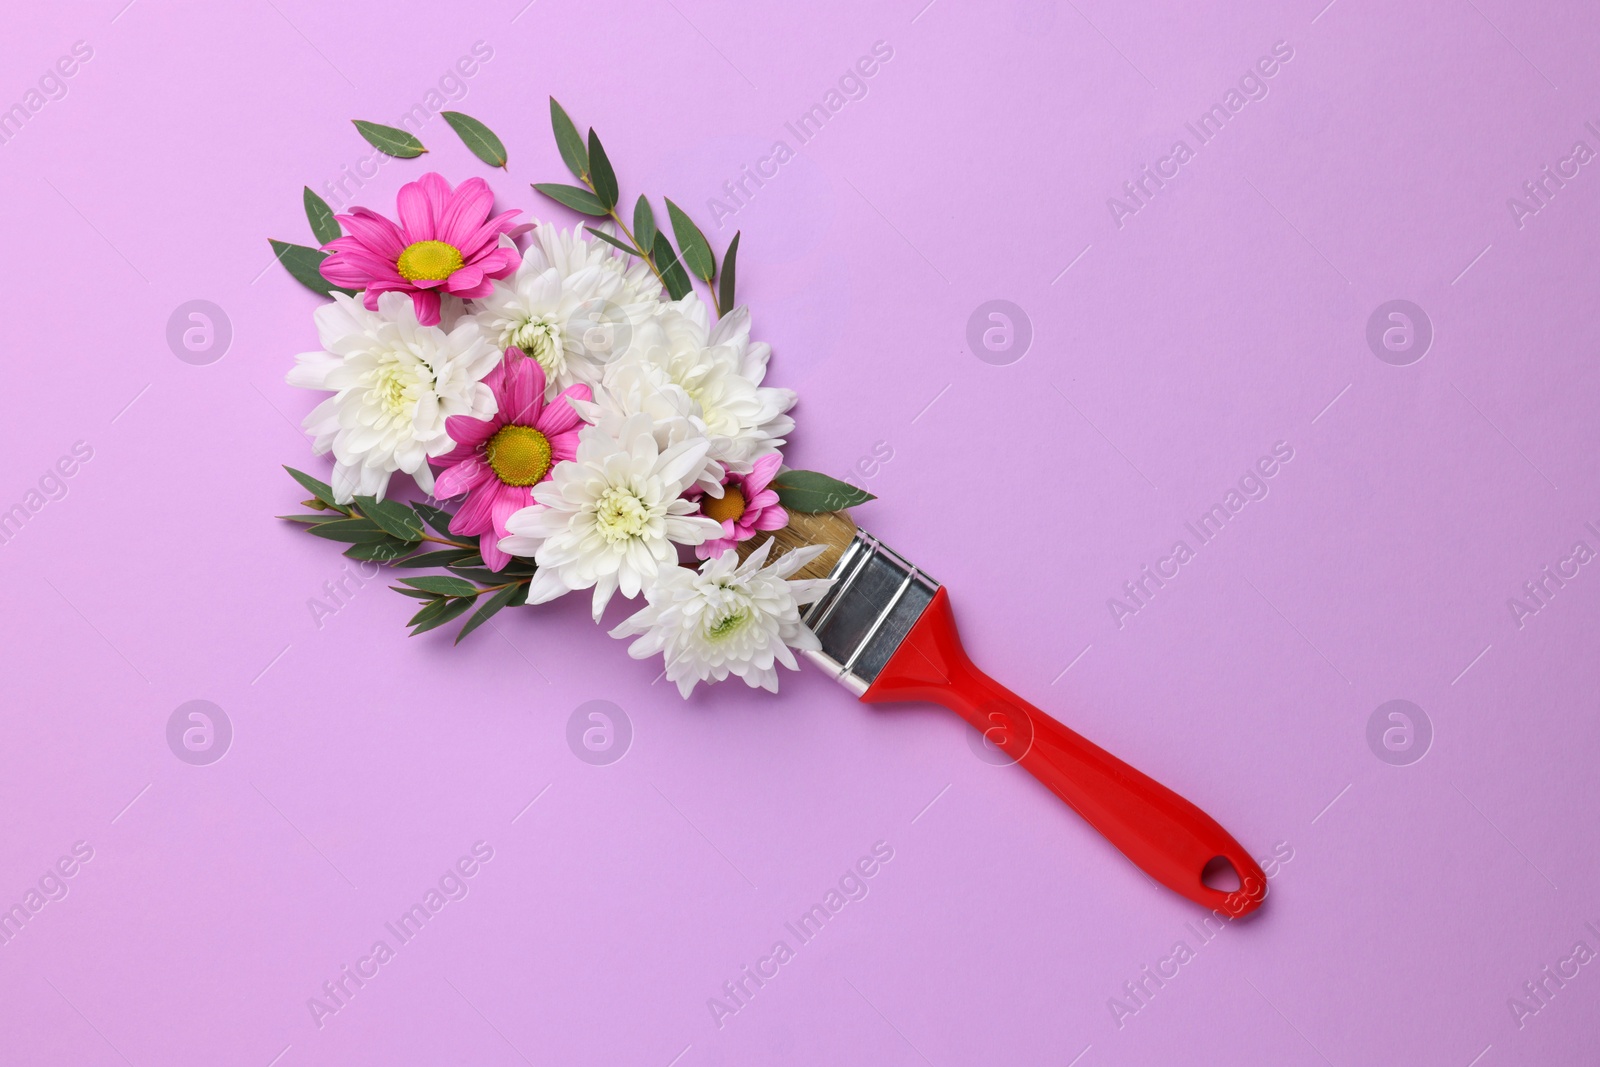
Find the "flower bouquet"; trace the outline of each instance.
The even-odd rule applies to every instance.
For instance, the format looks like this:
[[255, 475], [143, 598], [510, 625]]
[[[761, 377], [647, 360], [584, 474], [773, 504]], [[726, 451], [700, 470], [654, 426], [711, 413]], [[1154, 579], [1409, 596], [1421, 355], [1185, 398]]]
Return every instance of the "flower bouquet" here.
[[[521, 209], [497, 212], [488, 183], [474, 176], [455, 186], [431, 172], [400, 188], [394, 219], [362, 206], [338, 215], [308, 187], [304, 204], [318, 247], [272, 241], [278, 260], [302, 283], [332, 299], [313, 313], [321, 349], [300, 354], [286, 379], [293, 386], [331, 392], [303, 421], [316, 453], [334, 457], [329, 482], [286, 468], [311, 495], [303, 513], [283, 517], [316, 536], [347, 545], [344, 555], [407, 573], [391, 588], [422, 603], [409, 623], [413, 637], [465, 616], [457, 642], [507, 607], [538, 605], [588, 590], [596, 623], [616, 593], [645, 604], [613, 630], [636, 659], [663, 654], [666, 674], [687, 698], [697, 684], [739, 675], [751, 686], [777, 691], [776, 663], [796, 670], [793, 650], [818, 647], [798, 610], [824, 594], [828, 581], [794, 576], [821, 548], [799, 548], [770, 560], [771, 538], [796, 513], [837, 512], [873, 497], [823, 474], [786, 469], [781, 451], [793, 429], [794, 391], [765, 385], [771, 348], [752, 339], [749, 310], [735, 301], [737, 233], [720, 259], [688, 214], [666, 199], [670, 239], [646, 196], [638, 197], [628, 221], [619, 213], [619, 182], [596, 133], [584, 136], [552, 97], [551, 122], [562, 159], [581, 184], [535, 184], [537, 192], [594, 221], [570, 230], [523, 218]], [[504, 168], [506, 151], [495, 133], [465, 114], [444, 115], [479, 160]], [[359, 133], [391, 158], [415, 158], [427, 150], [407, 131], [357, 121]], [[426, 499], [398, 500], [390, 479], [406, 474]]]

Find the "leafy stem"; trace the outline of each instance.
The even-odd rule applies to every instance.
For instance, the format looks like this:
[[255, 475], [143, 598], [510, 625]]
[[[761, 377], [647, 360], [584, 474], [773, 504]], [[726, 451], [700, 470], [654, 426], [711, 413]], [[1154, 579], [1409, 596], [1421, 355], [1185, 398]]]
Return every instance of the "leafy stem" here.
[[585, 140], [562, 106], [552, 96], [550, 103], [552, 129], [563, 161], [582, 187], [552, 183], [535, 183], [535, 190], [584, 215], [612, 220], [627, 240], [627, 244], [604, 231], [589, 226], [590, 232], [628, 254], [641, 258], [673, 300], [682, 299], [695, 289], [690, 274], [704, 283], [718, 318], [733, 305], [732, 269], [718, 287], [716, 256], [702, 232], [678, 206], [667, 198], [666, 206], [677, 249], [659, 226], [646, 196], [638, 198], [632, 227], [618, 210], [620, 188], [616, 173], [597, 133], [591, 127]]
[[[285, 469], [312, 496], [301, 503], [309, 511], [280, 517], [297, 524], [315, 536], [346, 545], [345, 556], [379, 567], [386, 565], [415, 577], [402, 577], [393, 589], [424, 603], [408, 623], [413, 637], [473, 611], [456, 635], [457, 644], [503, 608], [525, 604], [536, 565], [529, 559], [515, 559], [500, 573], [487, 570], [478, 545], [450, 537], [448, 528], [455, 515], [428, 503], [409, 504], [359, 495], [349, 504], [336, 504], [330, 485], [293, 468]], [[418, 551], [431, 543], [443, 548]]]
[[434, 536], [425, 532], [421, 536], [422, 540], [444, 545], [459, 549], [476, 551], [477, 546], [467, 543]]

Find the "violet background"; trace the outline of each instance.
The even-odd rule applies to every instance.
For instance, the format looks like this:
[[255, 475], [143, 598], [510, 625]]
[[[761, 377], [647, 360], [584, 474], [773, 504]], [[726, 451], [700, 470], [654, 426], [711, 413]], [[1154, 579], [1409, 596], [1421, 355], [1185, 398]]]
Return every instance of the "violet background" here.
[[[1600, 925], [1596, 803], [1599, 576], [1591, 563], [1520, 630], [1505, 602], [1600, 524], [1593, 264], [1600, 184], [1592, 163], [1519, 229], [1505, 201], [1600, 124], [1596, 13], [1584, 5], [1476, 0], [1208, 4], [950, 0], [758, 6], [711, 0], [320, 4], [291, 0], [206, 5], [100, 0], [13, 10], [0, 41], [0, 105], [9, 107], [81, 39], [94, 56], [0, 151], [9, 391], [0, 510], [16, 503], [80, 439], [94, 456], [3, 548], [0, 903], [12, 904], [77, 840], [95, 856], [0, 954], [0, 1060], [34, 1064], [1078, 1064], [1578, 1064], [1593, 1056], [1600, 977], [1590, 965], [1519, 1029], [1507, 1001]], [[488, 173], [436, 116], [421, 129], [428, 157], [386, 165], [355, 201], [390, 212], [398, 185], [432, 167], [570, 226], [527, 182], [563, 179], [544, 104], [550, 93], [603, 135], [628, 195], [674, 196], [722, 247], [741, 229], [741, 293], [775, 354], [771, 381], [801, 390], [791, 463], [846, 474], [882, 442], [858, 519], [949, 586], [973, 656], [1019, 693], [1200, 804], [1259, 856], [1291, 848], [1263, 912], [1199, 947], [1196, 908], [1151, 884], [1026, 774], [976, 759], [965, 725], [934, 707], [867, 709], [808, 667], [774, 699], [730, 683], [686, 703], [587, 621], [587, 599], [503, 615], [462, 646], [404, 635], [411, 603], [371, 581], [318, 628], [308, 604], [345, 564], [336, 547], [271, 519], [301, 498], [278, 464], [322, 471], [296, 426], [318, 397], [282, 384], [294, 353], [314, 346], [311, 296], [272, 263], [267, 237], [309, 241], [299, 199], [371, 153], [347, 120], [395, 121], [481, 40], [494, 51], [452, 105], [487, 122], [509, 145], [510, 173]], [[1280, 440], [1295, 456], [1214, 542], [1119, 630], [1106, 604]], [[1294, 59], [1120, 230], [1105, 203], [1280, 40]], [[320, 1029], [306, 1005], [480, 839], [495, 858]], [[721, 229], [705, 202], [762, 155], [879, 40], [894, 58]], [[1396, 297], [1424, 307], [1437, 336], [1420, 362], [1392, 367], [1366, 346], [1368, 315]], [[1421, 762], [1390, 767], [1367, 746], [1367, 717], [1395, 697], [1424, 708], [1435, 735]], [[190, 767], [167, 748], [167, 718], [192, 698], [222, 706], [235, 734], [219, 763]], [[567, 747], [568, 716], [595, 698], [623, 708], [635, 737], [619, 763], [591, 767]], [[167, 318], [192, 298], [223, 307], [234, 337], [219, 362], [190, 366], [168, 349]], [[783, 930], [879, 840], [895, 857], [810, 945]], [[968, 317], [997, 297], [1021, 306], [1035, 335], [1022, 359], [994, 366], [968, 350]], [[706, 1003], [782, 937], [797, 955], [719, 1030]], [[1182, 938], [1197, 957], [1119, 1028], [1107, 1003]]]

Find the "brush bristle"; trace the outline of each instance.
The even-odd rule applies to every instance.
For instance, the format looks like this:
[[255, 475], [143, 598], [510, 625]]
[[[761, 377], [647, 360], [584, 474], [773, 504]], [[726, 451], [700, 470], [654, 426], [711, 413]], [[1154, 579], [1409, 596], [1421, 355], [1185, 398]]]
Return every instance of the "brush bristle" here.
[[775, 560], [788, 551], [810, 545], [822, 545], [826, 550], [796, 572], [794, 578], [827, 578], [856, 533], [858, 527], [845, 512], [806, 514], [791, 511], [789, 523], [784, 527], [769, 534], [760, 534], [737, 545], [741, 561], [768, 539], [775, 543], [767, 562]]

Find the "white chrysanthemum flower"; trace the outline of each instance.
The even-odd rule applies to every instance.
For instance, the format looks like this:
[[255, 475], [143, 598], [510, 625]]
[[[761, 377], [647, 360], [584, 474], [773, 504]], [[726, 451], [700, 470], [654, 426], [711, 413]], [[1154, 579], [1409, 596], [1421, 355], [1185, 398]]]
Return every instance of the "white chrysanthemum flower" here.
[[511, 555], [534, 558], [539, 568], [530, 586], [527, 603], [543, 603], [569, 591], [593, 587], [593, 614], [597, 622], [613, 594], [619, 590], [630, 599], [654, 584], [661, 572], [677, 568], [676, 544], [696, 545], [721, 534], [721, 524], [697, 513], [698, 505], [682, 498], [702, 465], [708, 444], [702, 437], [659, 450], [648, 417], [640, 414], [624, 421], [615, 437], [592, 425], [581, 430], [575, 459], [555, 465], [551, 477], [532, 488], [533, 505], [515, 512], [505, 522], [510, 535], [500, 540], [500, 548]]
[[[644, 260], [627, 256], [598, 240], [540, 223], [516, 273], [494, 283], [493, 293], [475, 303], [475, 314], [485, 334], [502, 349], [514, 345], [539, 362], [546, 375], [546, 400], [575, 383], [597, 385], [604, 367], [629, 349], [634, 332], [654, 314], [660, 302], [661, 287]], [[513, 247], [508, 237], [500, 237], [502, 245]]]
[[715, 455], [728, 450], [727, 439], [713, 439], [700, 415], [700, 408], [684, 389], [665, 377], [660, 370], [645, 362], [628, 360], [608, 366], [593, 402], [571, 401], [582, 417], [614, 438], [618, 437], [626, 420], [638, 415], [648, 416], [659, 451], [693, 440], [708, 440], [709, 448], [706, 459], [690, 481], [713, 496], [721, 496], [726, 469]]
[[708, 311], [696, 293], [662, 305], [658, 314], [636, 331], [631, 348], [621, 362], [646, 367], [658, 389], [676, 386], [693, 401], [713, 445], [711, 457], [740, 473], [747, 473], [755, 459], [781, 448], [795, 421], [785, 414], [797, 401], [793, 390], [761, 387], [772, 349], [765, 342], [750, 342], [750, 319], [747, 307], [735, 307], [710, 328]]
[[376, 312], [367, 310], [358, 299], [337, 293], [313, 314], [324, 351], [301, 353], [286, 380], [292, 386], [336, 392], [307, 415], [302, 427], [313, 435], [316, 454], [334, 453], [336, 461], [331, 482], [338, 503], [349, 503], [355, 495], [383, 498], [393, 471], [409, 473], [423, 490], [431, 493], [434, 482], [427, 458], [445, 454], [455, 446], [444, 429], [449, 416], [463, 415], [483, 419], [494, 414], [497, 406], [491, 389], [481, 381], [500, 360], [500, 352], [483, 338], [475, 321], [463, 320], [448, 332], [439, 327], [419, 325], [412, 300], [403, 293], [383, 293]]
[[773, 541], [767, 540], [741, 564], [733, 551], [702, 563], [698, 571], [680, 567], [662, 576], [646, 593], [649, 604], [610, 632], [614, 638], [643, 634], [629, 646], [629, 655], [637, 660], [663, 652], [667, 676], [687, 699], [697, 683], [720, 681], [734, 673], [748, 684], [776, 693], [779, 685], [774, 663], [799, 669], [791, 649], [819, 649], [818, 639], [801, 620], [798, 608], [823, 596], [832, 579], [789, 579], [791, 575], [825, 549], [820, 545], [789, 551], [770, 567], [765, 563]]

